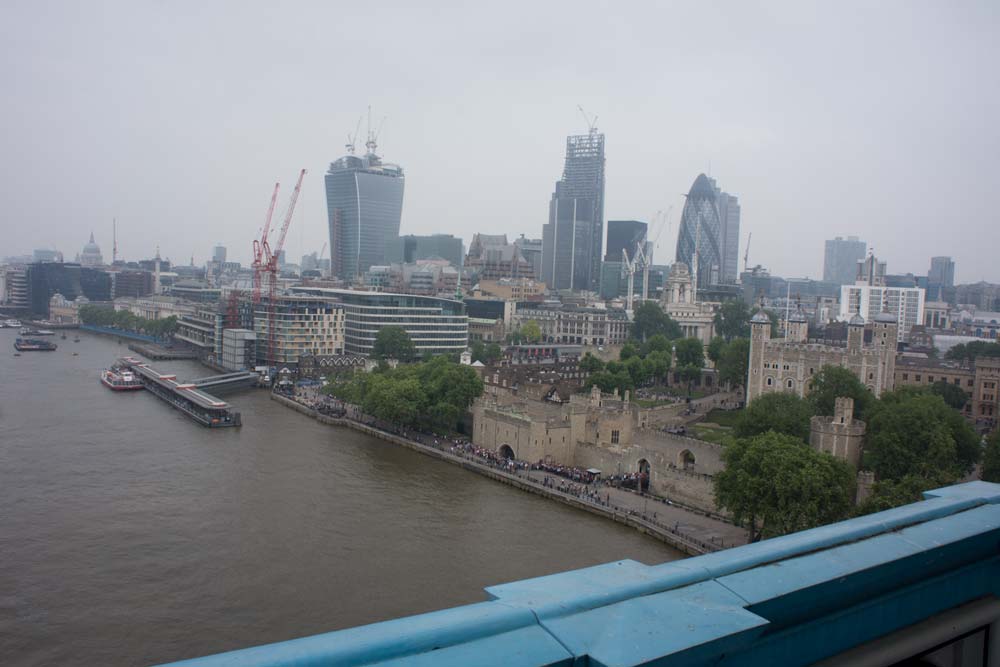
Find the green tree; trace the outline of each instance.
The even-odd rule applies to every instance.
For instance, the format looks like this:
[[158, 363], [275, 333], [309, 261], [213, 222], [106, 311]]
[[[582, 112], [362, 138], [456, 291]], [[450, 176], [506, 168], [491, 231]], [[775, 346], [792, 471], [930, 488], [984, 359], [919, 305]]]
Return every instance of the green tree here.
[[714, 326], [716, 333], [728, 342], [736, 338], [748, 338], [750, 334], [750, 328], [749, 324], [751, 316], [750, 309], [746, 302], [741, 299], [731, 299], [723, 302], [714, 317]]
[[730, 511], [738, 523], [748, 526], [751, 542], [766, 537], [786, 534], [840, 520], [851, 512], [854, 486], [854, 473], [850, 466], [826, 453], [813, 450], [792, 436], [770, 432], [748, 439], [741, 439], [726, 447], [722, 457], [726, 468], [714, 477], [716, 502], [719, 507]]
[[408, 362], [416, 357], [416, 348], [406, 331], [401, 326], [383, 326], [377, 333], [373, 348], [373, 356], [378, 359], [396, 359], [402, 362]]
[[650, 365], [651, 379], [655, 382], [660, 382], [665, 381], [671, 366], [671, 356], [670, 352], [664, 351], [653, 351], [648, 354], [645, 359]]
[[663, 352], [670, 353], [672, 350], [672, 342], [663, 334], [654, 334], [642, 344], [641, 353], [643, 357], [655, 352]]
[[734, 387], [745, 386], [748, 372], [750, 346], [748, 338], [736, 338], [729, 342], [725, 347], [717, 364], [720, 383], [728, 383]]
[[640, 386], [646, 384], [652, 375], [651, 364], [642, 358], [637, 356], [632, 356], [624, 362], [625, 369], [632, 381], [633, 386]]
[[693, 366], [699, 369], [704, 368], [704, 349], [700, 340], [696, 338], [686, 338], [676, 341], [675, 346], [676, 362], [678, 367], [687, 366]]
[[588, 379], [584, 389], [588, 390], [593, 386], [598, 386], [602, 392], [611, 393], [618, 389], [619, 395], [624, 395], [624, 391], [630, 391], [634, 389], [634, 384], [631, 377], [627, 371], [623, 370], [613, 373], [606, 371], [599, 372], [591, 375]]
[[502, 349], [498, 343], [493, 342], [486, 346], [484, 353], [485, 355], [485, 359], [484, 363], [494, 363], [500, 360], [503, 355]]
[[679, 325], [662, 310], [658, 303], [654, 301], [645, 301], [635, 309], [632, 322], [630, 326], [630, 337], [635, 340], [644, 342], [655, 335], [660, 334], [669, 340], [680, 338], [682, 334]]
[[840, 397], [849, 397], [854, 399], [854, 412], [855, 418], [864, 419], [875, 402], [874, 396], [868, 388], [864, 386], [850, 370], [837, 366], [828, 365], [821, 368], [811, 379], [811, 387], [808, 393], [808, 398], [813, 410], [813, 414], [826, 416], [835, 414], [835, 398]]
[[521, 332], [527, 342], [532, 344], [540, 341], [542, 336], [540, 327], [537, 321], [533, 320], [528, 320], [521, 328]]
[[984, 481], [1000, 483], [1000, 430], [994, 432], [987, 442], [984, 450], [982, 472], [981, 477]]
[[808, 442], [812, 412], [810, 404], [804, 399], [795, 394], [782, 392], [765, 393], [756, 398], [742, 413], [734, 429], [734, 434], [740, 438], [748, 438], [772, 431], [795, 438], [800, 443]]
[[950, 383], [945, 380], [940, 380], [933, 384], [930, 388], [931, 393], [938, 395], [951, 407], [961, 411], [965, 406], [970, 396], [957, 385]]
[[922, 492], [948, 484], [951, 480], [935, 480], [913, 475], [908, 475], [898, 480], [887, 479], [876, 482], [872, 495], [859, 505], [854, 512], [858, 516], [890, 509], [922, 500]]
[[586, 373], [591, 374], [599, 372], [604, 369], [604, 362], [594, 356], [590, 352], [586, 352], [579, 363], [580, 370]]
[[983, 341], [972, 341], [956, 345], [949, 349], [945, 356], [946, 359], [963, 361], [970, 364], [974, 362], [977, 356], [1000, 357], [1000, 343]]
[[925, 391], [903, 388], [883, 395], [871, 410], [867, 423], [867, 432], [864, 466], [875, 472], [877, 480], [899, 480], [908, 476], [945, 481], [958, 479], [971, 470], [981, 455], [978, 437], [962, 416], [947, 405], [941, 397]]
[[632, 341], [628, 341], [622, 346], [619, 356], [619, 358], [622, 362], [634, 357], [638, 357], [640, 353], [639, 348]]
[[721, 337], [717, 336], [712, 338], [707, 348], [707, 356], [713, 363], [717, 365], [726, 347], [726, 341]]

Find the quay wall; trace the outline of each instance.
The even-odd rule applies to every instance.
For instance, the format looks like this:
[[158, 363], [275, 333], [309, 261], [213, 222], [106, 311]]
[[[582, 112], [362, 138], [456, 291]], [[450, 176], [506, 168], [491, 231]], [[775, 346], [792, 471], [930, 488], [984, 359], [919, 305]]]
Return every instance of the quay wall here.
[[688, 555], [701, 555], [717, 548], [680, 535], [644, 520], [639, 516], [631, 515], [606, 507], [598, 506], [552, 488], [545, 487], [533, 481], [490, 467], [469, 459], [351, 420], [324, 415], [287, 397], [272, 393], [271, 399], [325, 424], [350, 428], [370, 436], [394, 443], [429, 456], [451, 463], [499, 482], [615, 521], [658, 539]]
[[122, 338], [152, 343], [157, 343], [158, 341], [155, 337], [121, 330], [113, 328], [82, 324], [78, 326], [80, 330], [106, 335], [116, 336]]

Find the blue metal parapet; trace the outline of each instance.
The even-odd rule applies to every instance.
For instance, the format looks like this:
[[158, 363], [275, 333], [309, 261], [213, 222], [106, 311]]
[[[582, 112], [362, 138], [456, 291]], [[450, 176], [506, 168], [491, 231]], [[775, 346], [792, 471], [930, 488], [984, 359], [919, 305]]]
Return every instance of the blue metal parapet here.
[[[990, 664], [1000, 664], [1000, 624], [989, 614], [1000, 614], [1000, 484], [973, 482], [926, 492], [924, 502], [699, 557], [653, 566], [627, 560], [488, 588], [490, 601], [386, 622], [174, 663], [170, 667], [273, 667], [364, 666], [393, 667], [522, 665], [531, 667], [575, 665], [628, 667], [642, 665], [808, 665], [917, 627], [928, 638], [934, 634], [917, 625], [978, 603], [976, 623], [992, 623]], [[863, 664], [856, 654], [846, 664]]]

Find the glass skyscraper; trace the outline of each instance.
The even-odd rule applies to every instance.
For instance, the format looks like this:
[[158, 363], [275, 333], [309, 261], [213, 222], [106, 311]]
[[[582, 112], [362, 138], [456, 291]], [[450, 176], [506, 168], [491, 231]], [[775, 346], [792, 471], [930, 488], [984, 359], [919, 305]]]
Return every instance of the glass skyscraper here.
[[605, 167], [605, 137], [594, 129], [586, 135], [568, 136], [563, 178], [557, 182], [550, 203], [549, 220], [543, 229], [542, 281], [551, 289], [599, 290], [603, 238]]
[[721, 194], [714, 181], [704, 174], [699, 174], [689, 192], [683, 209], [676, 250], [676, 261], [686, 263], [692, 273], [698, 272], [695, 277], [697, 286], [703, 288], [720, 283], [723, 277], [725, 252], [724, 235], [725, 225], [720, 216], [718, 201]]
[[350, 153], [332, 163], [325, 177], [330, 237], [331, 273], [347, 281], [355, 281], [373, 265], [384, 265], [386, 244], [399, 236], [404, 188], [404, 176], [402, 168], [397, 165], [385, 163], [374, 153], [375, 141], [369, 141], [368, 152], [363, 158]]

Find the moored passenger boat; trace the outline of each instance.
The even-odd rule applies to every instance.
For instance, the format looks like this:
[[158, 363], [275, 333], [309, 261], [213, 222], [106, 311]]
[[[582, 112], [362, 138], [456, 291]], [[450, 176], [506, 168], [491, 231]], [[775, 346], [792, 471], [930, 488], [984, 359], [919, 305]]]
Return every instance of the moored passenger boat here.
[[101, 372], [101, 381], [105, 386], [114, 391], [128, 391], [139, 390], [144, 387], [131, 370], [116, 365]]

